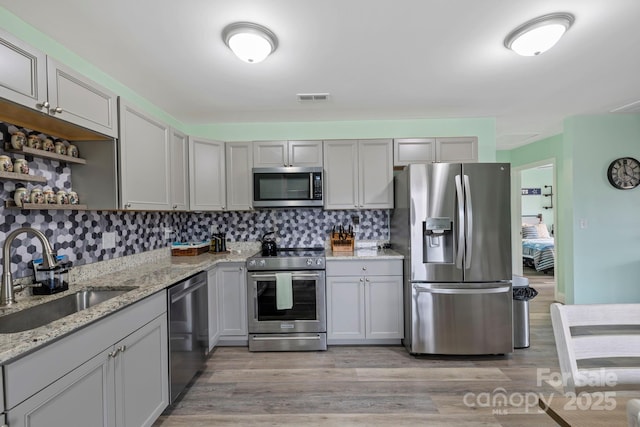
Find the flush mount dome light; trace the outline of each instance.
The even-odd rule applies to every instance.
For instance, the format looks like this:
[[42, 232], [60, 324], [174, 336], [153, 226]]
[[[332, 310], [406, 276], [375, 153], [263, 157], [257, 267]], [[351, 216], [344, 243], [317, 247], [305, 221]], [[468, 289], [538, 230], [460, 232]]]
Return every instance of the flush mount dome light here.
[[574, 21], [574, 15], [567, 13], [553, 13], [536, 18], [521, 25], [514, 30], [504, 39], [504, 46], [523, 56], [536, 56], [548, 50], [555, 45], [566, 31], [570, 28]]
[[227, 25], [223, 30], [222, 37], [226, 45], [242, 60], [249, 63], [257, 63], [262, 61], [277, 48], [278, 44], [276, 35], [271, 31], [265, 27], [258, 24], [247, 22], [239, 22]]

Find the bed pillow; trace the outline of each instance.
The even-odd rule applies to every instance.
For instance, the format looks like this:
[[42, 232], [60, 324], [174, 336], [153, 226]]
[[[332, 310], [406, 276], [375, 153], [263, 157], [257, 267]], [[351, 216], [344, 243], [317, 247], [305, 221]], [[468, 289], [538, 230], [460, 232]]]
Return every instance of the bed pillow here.
[[538, 231], [536, 226], [525, 226], [527, 227], [522, 227], [522, 238], [525, 239], [534, 239], [538, 238]]
[[536, 225], [537, 232], [538, 236], [538, 238], [543, 238], [547, 239], [550, 238], [549, 232], [546, 225], [543, 223], [541, 223]]

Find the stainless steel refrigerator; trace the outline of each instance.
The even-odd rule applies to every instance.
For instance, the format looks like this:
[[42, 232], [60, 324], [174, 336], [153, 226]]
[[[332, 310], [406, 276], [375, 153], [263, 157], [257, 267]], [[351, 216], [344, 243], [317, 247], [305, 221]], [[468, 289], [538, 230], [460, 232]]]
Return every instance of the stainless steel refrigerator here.
[[462, 355], [501, 354], [513, 352], [511, 243], [510, 218], [510, 165], [500, 163], [434, 163], [430, 164], [411, 164], [394, 177], [395, 193], [395, 207], [391, 217], [391, 247], [404, 255], [405, 346], [411, 354], [441, 354]]

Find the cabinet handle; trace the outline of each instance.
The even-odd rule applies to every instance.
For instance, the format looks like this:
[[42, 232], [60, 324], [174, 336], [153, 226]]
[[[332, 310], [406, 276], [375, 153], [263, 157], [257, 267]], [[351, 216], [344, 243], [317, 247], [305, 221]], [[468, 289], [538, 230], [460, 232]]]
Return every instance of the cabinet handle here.
[[173, 209], [177, 209], [177, 205], [173, 205]]
[[130, 208], [131, 207], [131, 203], [127, 203], [123, 206], [126, 208]]
[[36, 106], [38, 109], [42, 109], [44, 108], [48, 109], [50, 105], [51, 104], [47, 101], [45, 101], [41, 103], [37, 103]]
[[364, 281], [369, 282], [369, 279], [367, 278], [364, 279], [366, 280]]
[[361, 268], [363, 269], [361, 270], [366, 271], [367, 269], [367, 267], [365, 266]]
[[126, 345], [121, 345], [123, 346], [119, 347], [120, 352], [123, 352], [121, 353], [125, 352], [126, 348]]
[[60, 107], [56, 107], [56, 108], [50, 110], [50, 114], [62, 113], [63, 111], [64, 110]]
[[359, 281], [362, 282], [365, 280], [362, 278], [360, 278]]
[[119, 351], [120, 353], [120, 348], [118, 348], [108, 354], [109, 357], [111, 358], [115, 358], [117, 355]]

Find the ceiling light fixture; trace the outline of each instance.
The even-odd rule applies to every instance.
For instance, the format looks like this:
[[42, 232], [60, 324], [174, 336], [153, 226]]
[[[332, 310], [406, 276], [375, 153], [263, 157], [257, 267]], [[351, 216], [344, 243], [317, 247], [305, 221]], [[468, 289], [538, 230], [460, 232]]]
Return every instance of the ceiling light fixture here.
[[566, 31], [570, 28], [574, 21], [574, 15], [567, 13], [551, 13], [531, 20], [521, 25], [514, 30], [504, 39], [504, 46], [523, 56], [535, 56], [545, 52], [555, 45]]
[[276, 35], [267, 28], [258, 24], [247, 22], [238, 22], [227, 25], [223, 30], [222, 37], [225, 43], [234, 53], [237, 57], [246, 62], [251, 63], [258, 63], [262, 61], [276, 49], [278, 45], [278, 41]]

